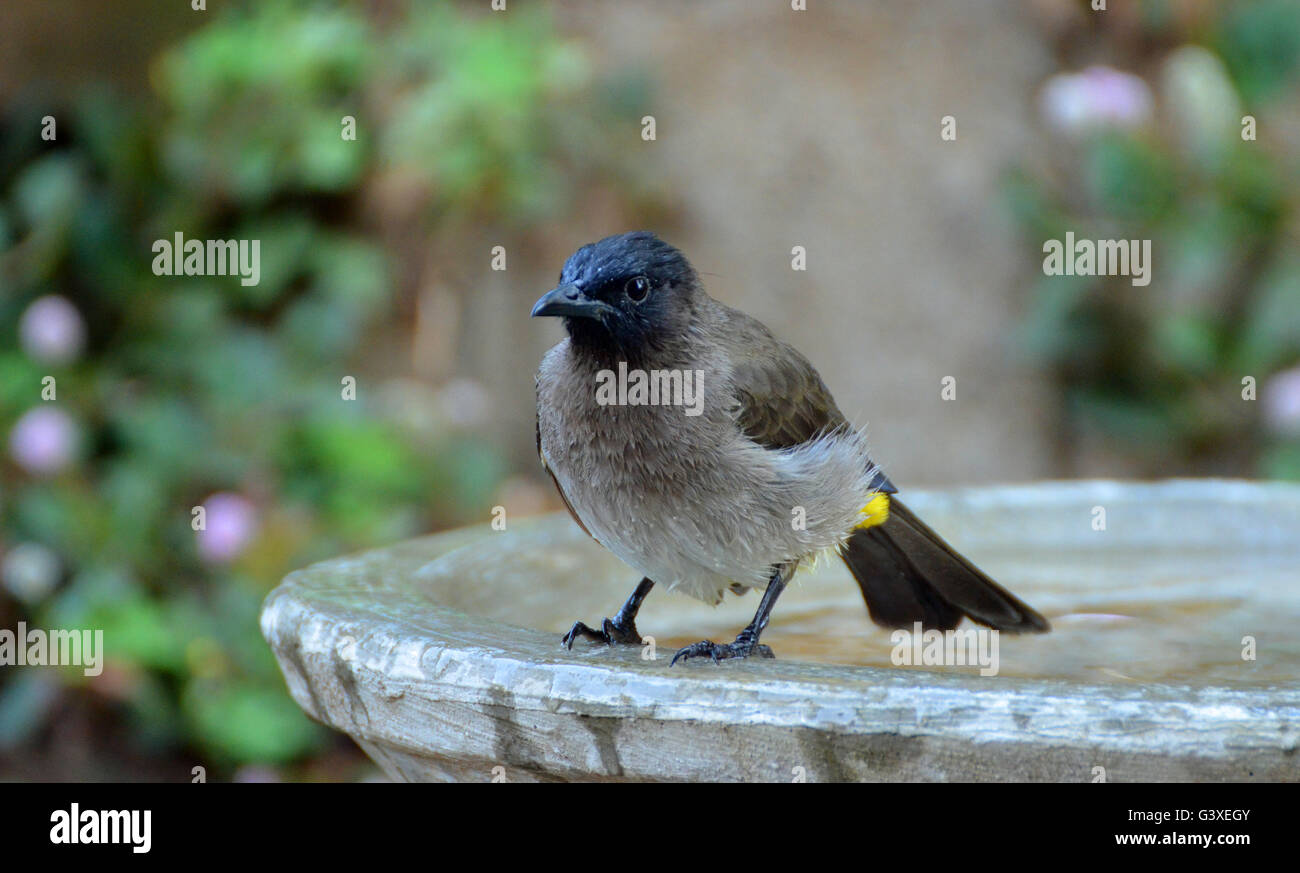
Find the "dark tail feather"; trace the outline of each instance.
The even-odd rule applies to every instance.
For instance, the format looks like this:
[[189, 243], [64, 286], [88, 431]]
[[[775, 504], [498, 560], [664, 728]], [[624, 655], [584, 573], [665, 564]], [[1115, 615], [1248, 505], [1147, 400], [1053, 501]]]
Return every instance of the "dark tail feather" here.
[[889, 628], [910, 628], [917, 620], [927, 629], [947, 630], [955, 627], [964, 615], [988, 627], [1010, 632], [1045, 632], [1051, 628], [1047, 620], [976, 568], [891, 495], [888, 521], [853, 533], [840, 553], [860, 587], [873, 622]]

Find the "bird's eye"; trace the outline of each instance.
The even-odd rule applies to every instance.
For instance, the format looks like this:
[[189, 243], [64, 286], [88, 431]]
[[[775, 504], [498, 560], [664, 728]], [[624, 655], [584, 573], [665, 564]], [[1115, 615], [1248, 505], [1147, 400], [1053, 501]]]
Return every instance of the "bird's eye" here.
[[629, 299], [638, 303], [644, 300], [648, 294], [650, 289], [650, 284], [648, 279], [644, 276], [637, 276], [627, 281], [625, 285], [625, 292]]

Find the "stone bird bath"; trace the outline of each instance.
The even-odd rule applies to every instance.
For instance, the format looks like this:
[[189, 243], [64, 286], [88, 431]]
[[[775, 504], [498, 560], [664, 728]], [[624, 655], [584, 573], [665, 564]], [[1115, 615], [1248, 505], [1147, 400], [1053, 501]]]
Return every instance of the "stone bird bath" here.
[[266, 599], [261, 624], [296, 701], [315, 719], [349, 734], [394, 780], [657, 780], [1073, 780], [1300, 780], [1300, 485], [1185, 480], [1151, 484], [1079, 482], [906, 495], [910, 505], [955, 545], [1054, 622], [1051, 635], [1000, 638], [998, 675], [981, 676], [978, 668], [893, 666], [891, 634], [870, 624], [855, 585], [838, 560], [799, 575], [779, 603], [766, 635], [778, 660], [667, 665], [676, 647], [702, 638], [730, 639], [749, 619], [758, 599], [729, 597], [717, 610], [663, 589], [652, 592], [637, 622], [642, 634], [655, 637], [653, 650], [578, 643], [569, 653], [557, 641], [575, 619], [595, 623], [618, 608], [638, 577], [583, 534], [566, 514], [510, 521], [507, 532], [472, 527], [314, 565], [291, 574]]

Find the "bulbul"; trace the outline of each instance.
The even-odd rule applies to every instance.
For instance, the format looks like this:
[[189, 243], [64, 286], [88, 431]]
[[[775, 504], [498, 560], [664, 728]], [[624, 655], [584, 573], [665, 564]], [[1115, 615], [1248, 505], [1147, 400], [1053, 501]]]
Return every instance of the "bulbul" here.
[[678, 650], [670, 666], [680, 659], [772, 657], [770, 648], [758, 642], [780, 594], [799, 565], [831, 549], [842, 557], [862, 591], [871, 619], [884, 627], [951, 629], [964, 617], [1004, 632], [1045, 632], [1049, 622], [965, 559], [897, 499], [894, 485], [871, 459], [861, 432], [849, 424], [809, 360], [754, 319], [709, 297], [683, 253], [644, 230], [609, 237], [578, 249], [563, 266], [558, 286], [537, 300], [531, 315], [561, 317], [568, 336], [545, 354], [536, 377], [538, 453], [573, 518], [587, 533], [644, 577], [619, 612], [596, 629], [577, 621], [561, 642], [570, 648], [579, 636], [606, 643], [641, 644], [634, 619], [655, 583], [716, 605], [728, 591], [764, 590], [753, 621], [729, 644], [705, 640]]

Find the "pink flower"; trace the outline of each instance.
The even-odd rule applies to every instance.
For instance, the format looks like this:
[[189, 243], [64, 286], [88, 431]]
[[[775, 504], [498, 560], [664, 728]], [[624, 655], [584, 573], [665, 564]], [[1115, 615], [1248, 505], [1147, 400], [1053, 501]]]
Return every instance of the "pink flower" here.
[[257, 526], [255, 508], [249, 500], [237, 494], [224, 492], [211, 495], [204, 503], [205, 517], [205, 528], [197, 531], [197, 547], [202, 558], [213, 563], [225, 563], [233, 560], [242, 553], [254, 536]]
[[31, 358], [41, 363], [62, 364], [75, 360], [83, 346], [85, 338], [85, 325], [80, 313], [65, 297], [54, 295], [49, 295], [37, 299], [24, 311], [19, 324], [20, 343]]
[[1069, 134], [1076, 134], [1103, 127], [1135, 128], [1146, 122], [1152, 114], [1153, 98], [1149, 87], [1140, 77], [1103, 66], [1094, 66], [1076, 74], [1058, 74], [1051, 77], [1043, 88], [1040, 98], [1041, 111], [1053, 126]]
[[77, 439], [77, 427], [69, 416], [56, 407], [40, 406], [25, 413], [15, 424], [11, 432], [9, 443], [11, 455], [20, 467], [34, 474], [51, 474], [62, 470], [73, 460]]
[[1276, 374], [1266, 381], [1261, 389], [1262, 412], [1265, 421], [1272, 430], [1284, 436], [1300, 436], [1300, 366]]

